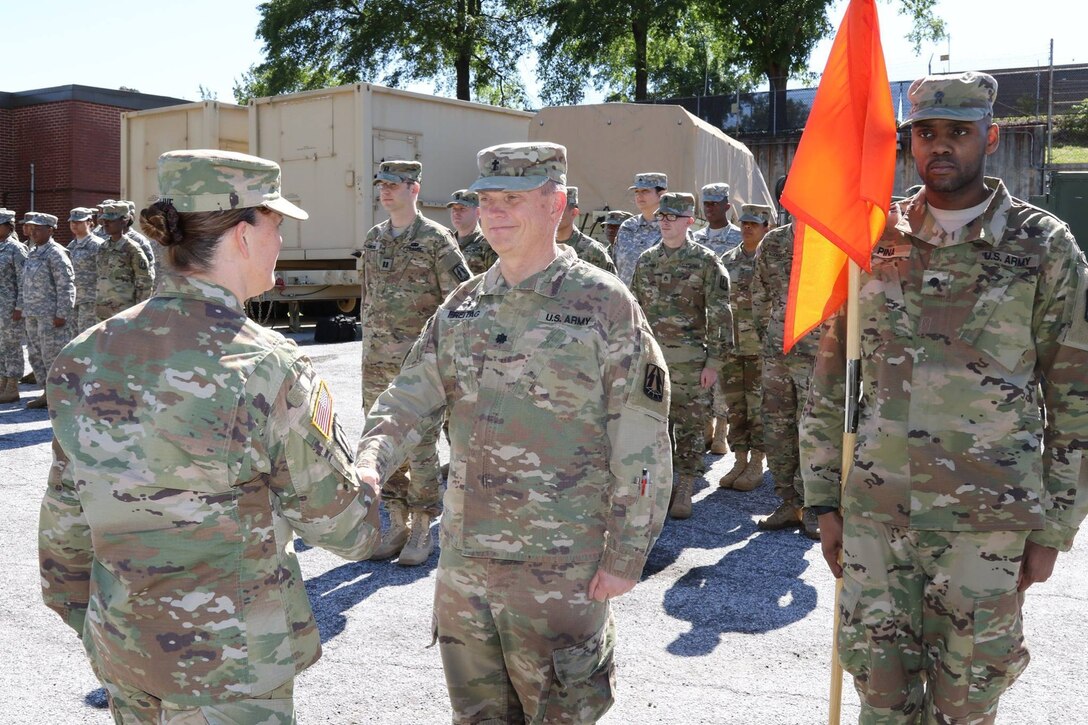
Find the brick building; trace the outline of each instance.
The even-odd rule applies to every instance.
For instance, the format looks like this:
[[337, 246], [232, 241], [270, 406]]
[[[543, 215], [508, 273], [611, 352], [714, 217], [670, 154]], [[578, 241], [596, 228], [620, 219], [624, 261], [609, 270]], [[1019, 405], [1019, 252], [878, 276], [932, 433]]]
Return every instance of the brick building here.
[[0, 92], [0, 206], [15, 210], [21, 215], [30, 209], [56, 215], [60, 220], [55, 239], [66, 244], [71, 236], [65, 221], [70, 209], [77, 206], [93, 206], [105, 198], [116, 198], [120, 188], [120, 116], [122, 112], [174, 105], [189, 102], [182, 99], [77, 85], [68, 85], [20, 92]]

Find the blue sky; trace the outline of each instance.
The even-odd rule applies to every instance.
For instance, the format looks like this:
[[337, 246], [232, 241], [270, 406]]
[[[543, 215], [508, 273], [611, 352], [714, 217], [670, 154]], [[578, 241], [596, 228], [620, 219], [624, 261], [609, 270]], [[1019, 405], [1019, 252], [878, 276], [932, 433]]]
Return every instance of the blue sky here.
[[[251, 64], [261, 61], [261, 44], [254, 36], [259, 14], [253, 0], [111, 0], [108, 11], [84, 0], [0, 0], [0, 15], [10, 20], [3, 48], [5, 70], [0, 79], [0, 91], [15, 91], [70, 84], [115, 88], [126, 86], [147, 93], [197, 100], [199, 86], [206, 86], [223, 101], [233, 101], [232, 85]], [[904, 37], [910, 25], [896, 13], [897, 0], [879, 0], [882, 35], [890, 80], [909, 80], [925, 73], [931, 56], [934, 71], [1013, 67], [1046, 65], [1050, 38], [1055, 38], [1055, 59], [1057, 63], [1088, 62], [1088, 45], [1082, 37], [1088, 22], [1088, 3], [1054, 0], [939, 0], [938, 13], [947, 21], [951, 41], [925, 47], [917, 57]], [[816, 71], [821, 71], [830, 47], [830, 38], [815, 49], [809, 65]], [[841, 0], [832, 7], [832, 20], [837, 26], [847, 4]], [[948, 65], [939, 60], [940, 53], [951, 53]], [[413, 87], [431, 93], [432, 86]]]

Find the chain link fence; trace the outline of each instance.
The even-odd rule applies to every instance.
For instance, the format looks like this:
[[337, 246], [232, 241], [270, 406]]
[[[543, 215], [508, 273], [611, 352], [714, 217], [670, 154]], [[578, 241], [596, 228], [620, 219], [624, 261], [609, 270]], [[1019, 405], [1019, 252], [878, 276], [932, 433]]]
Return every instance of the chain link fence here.
[[[999, 90], [994, 119], [1003, 124], [1052, 124], [1055, 162], [1088, 162], [1088, 64], [1054, 65], [1052, 83], [1050, 66], [988, 71], [998, 82]], [[714, 96], [664, 99], [650, 102], [681, 105], [694, 115], [733, 136], [752, 138], [797, 134], [804, 129], [817, 89], [805, 88], [776, 93], [758, 92]], [[909, 113], [908, 90], [912, 80], [891, 82], [891, 95], [896, 117], [901, 119]]]

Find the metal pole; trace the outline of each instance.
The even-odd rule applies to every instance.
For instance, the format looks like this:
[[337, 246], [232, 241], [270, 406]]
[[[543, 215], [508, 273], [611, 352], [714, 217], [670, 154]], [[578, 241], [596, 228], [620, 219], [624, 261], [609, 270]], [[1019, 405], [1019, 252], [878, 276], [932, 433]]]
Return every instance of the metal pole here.
[[34, 211], [35, 209], [35, 165], [32, 161], [29, 168], [30, 174], [30, 189], [29, 210]]
[[1052, 162], [1053, 118], [1054, 75], [1054, 40], [1050, 39], [1050, 46], [1049, 70], [1048, 91], [1048, 107], [1047, 130], [1047, 155], [1045, 165], [1047, 169]]

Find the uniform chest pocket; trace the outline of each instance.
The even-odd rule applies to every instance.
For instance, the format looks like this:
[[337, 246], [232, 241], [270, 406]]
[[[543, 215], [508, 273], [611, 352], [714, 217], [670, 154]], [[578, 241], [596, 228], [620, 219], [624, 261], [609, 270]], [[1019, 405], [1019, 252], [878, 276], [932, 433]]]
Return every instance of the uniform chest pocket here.
[[564, 420], [592, 415], [603, 398], [600, 376], [600, 365], [590, 331], [570, 331], [557, 328], [550, 331], [542, 344], [533, 351], [522, 378], [517, 387], [517, 394], [528, 399], [534, 407]]
[[1026, 365], [1034, 365], [1034, 348], [1031, 331], [1035, 287], [1036, 269], [1023, 270], [1001, 269], [986, 278], [986, 286], [978, 295], [977, 301], [959, 331], [959, 338], [994, 360], [1007, 370], [1013, 371]]

